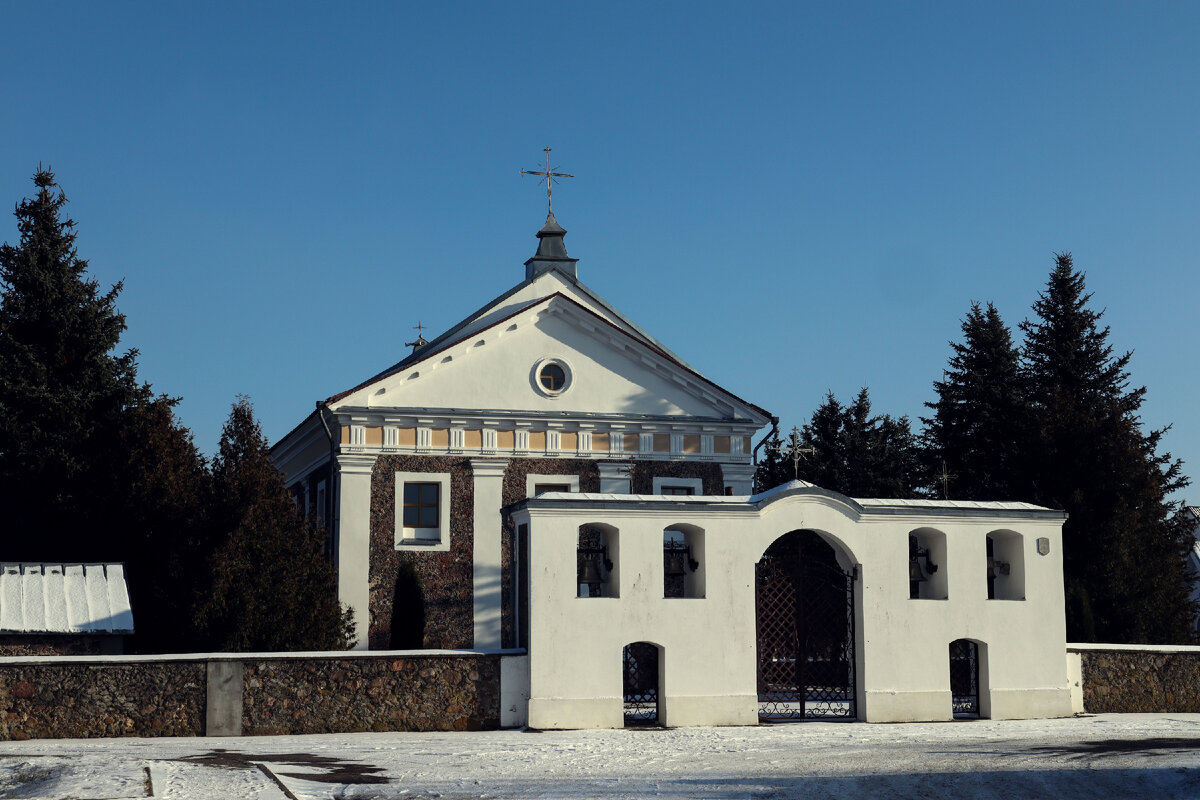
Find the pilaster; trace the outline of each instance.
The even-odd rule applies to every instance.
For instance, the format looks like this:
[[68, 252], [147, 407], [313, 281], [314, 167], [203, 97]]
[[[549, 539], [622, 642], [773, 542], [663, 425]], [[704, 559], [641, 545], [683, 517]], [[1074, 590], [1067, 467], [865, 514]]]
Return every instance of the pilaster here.
[[355, 650], [368, 650], [368, 633], [370, 618], [369, 595], [369, 565], [371, 476], [376, 457], [372, 455], [338, 453], [336, 465], [339, 487], [337, 495], [336, 521], [338, 588], [339, 602], [353, 609], [355, 626]]
[[501, 597], [502, 581], [501, 564], [502, 520], [499, 511], [503, 504], [503, 477], [508, 464], [507, 459], [471, 459], [474, 495], [473, 544], [473, 576], [474, 648], [479, 649], [499, 649], [502, 644], [501, 633], [502, 611]]

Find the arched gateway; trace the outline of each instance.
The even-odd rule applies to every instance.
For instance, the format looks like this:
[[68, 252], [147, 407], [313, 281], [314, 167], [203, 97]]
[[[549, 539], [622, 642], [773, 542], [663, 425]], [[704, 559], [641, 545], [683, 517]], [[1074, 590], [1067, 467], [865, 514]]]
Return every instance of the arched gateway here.
[[840, 568], [834, 548], [813, 531], [797, 530], [783, 535], [772, 543], [756, 566], [757, 684], [760, 720], [855, 719], [854, 582], [855, 575]]

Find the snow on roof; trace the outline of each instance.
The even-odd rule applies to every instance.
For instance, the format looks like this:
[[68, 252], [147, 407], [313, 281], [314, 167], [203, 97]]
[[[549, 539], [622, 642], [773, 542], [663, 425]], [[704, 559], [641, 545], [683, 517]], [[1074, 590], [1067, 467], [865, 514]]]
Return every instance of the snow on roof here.
[[[546, 492], [536, 496], [541, 500], [584, 502], [596, 502], [676, 504], [681, 503], [705, 504], [756, 505], [793, 490], [813, 490], [818, 493], [837, 495], [813, 484], [802, 480], [793, 480], [752, 496], [696, 495], [640, 495], [613, 493], [560, 492]], [[992, 511], [1050, 511], [1045, 507], [1023, 502], [975, 501], [918, 499], [859, 498], [845, 498], [865, 509], [883, 508], [952, 509], [962, 510], [966, 509]]]
[[123, 564], [41, 563], [26, 563], [0, 562], [0, 633], [133, 633], [134, 627]]
[[892, 507], [901, 506], [919, 508], [945, 508], [999, 510], [1024, 510], [1039, 511], [1050, 510], [1046, 507], [1024, 502], [980, 501], [948, 500], [918, 499], [855, 498], [855, 501], [864, 507], [887, 506]]

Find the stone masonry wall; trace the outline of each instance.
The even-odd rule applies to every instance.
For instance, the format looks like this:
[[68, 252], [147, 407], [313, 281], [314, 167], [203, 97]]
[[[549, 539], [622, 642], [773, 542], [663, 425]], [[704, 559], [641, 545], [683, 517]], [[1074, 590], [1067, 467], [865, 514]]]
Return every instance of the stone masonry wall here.
[[374, 731], [441, 731], [495, 729], [500, 725], [500, 656], [403, 656], [388, 658], [265, 660], [243, 662], [243, 734], [250, 735]]
[[1081, 658], [1084, 707], [1088, 713], [1180, 712], [1200, 712], [1200, 652], [1163, 652], [1120, 650], [1083, 650], [1079, 652]]
[[[377, 731], [482, 730], [500, 727], [500, 655], [490, 654], [446, 654], [394, 653], [376, 657], [247, 655], [242, 661], [242, 734], [247, 735]], [[0, 741], [53, 738], [204, 736], [209, 693], [206, 660], [163, 659], [114, 661], [47, 659], [43, 662], [0, 662]]]
[[0, 741], [51, 738], [87, 738], [121, 736], [197, 736], [203, 733], [206, 683], [204, 662], [173, 662], [129, 663], [57, 663], [0, 665]]
[[42, 656], [65, 655], [101, 655], [103, 648], [100, 638], [95, 636], [81, 635], [6, 635], [0, 639], [0, 656]]

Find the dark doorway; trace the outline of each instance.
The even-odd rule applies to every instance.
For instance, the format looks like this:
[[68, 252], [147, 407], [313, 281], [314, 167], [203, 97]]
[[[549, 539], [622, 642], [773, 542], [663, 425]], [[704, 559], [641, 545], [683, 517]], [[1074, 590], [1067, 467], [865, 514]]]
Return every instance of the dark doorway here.
[[816, 719], [856, 719], [854, 647], [854, 571], [846, 572], [838, 565], [834, 549], [813, 531], [792, 531], [773, 542], [756, 566], [756, 595], [759, 717], [765, 721]]
[[965, 639], [960, 639], [949, 643], [950, 677], [953, 716], [957, 719], [974, 719], [980, 717], [979, 687], [979, 668], [978, 647], [975, 642]]
[[623, 650], [623, 696], [624, 722], [625, 726], [642, 725], [655, 725], [660, 723], [659, 708], [660, 695], [659, 678], [659, 649], [656, 645], [646, 642], [637, 642], [625, 646]]

